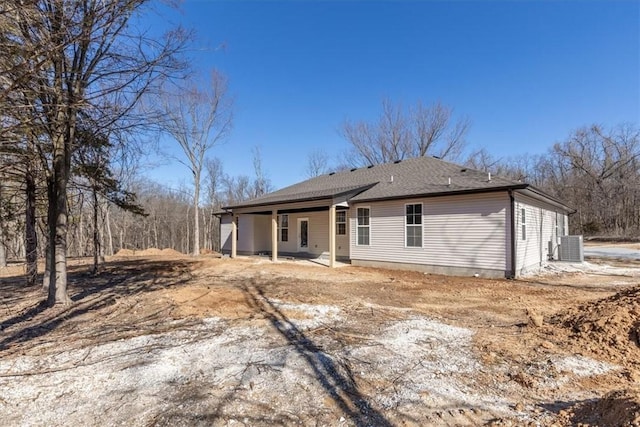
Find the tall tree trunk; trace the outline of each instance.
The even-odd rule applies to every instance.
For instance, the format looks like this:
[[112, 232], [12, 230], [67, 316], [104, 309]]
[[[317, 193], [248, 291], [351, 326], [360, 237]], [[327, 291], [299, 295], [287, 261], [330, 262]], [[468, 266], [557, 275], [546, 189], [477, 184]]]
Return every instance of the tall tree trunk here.
[[[49, 203], [49, 222], [50, 230], [49, 235], [51, 251], [51, 277], [48, 292], [48, 303], [51, 307], [56, 304], [71, 304], [67, 291], [67, 265], [66, 260], [67, 248], [68, 215], [67, 194], [68, 172], [70, 168], [70, 160], [69, 145], [72, 138], [60, 132], [54, 138], [53, 178], [50, 186]], [[59, 119], [57, 123], [62, 123], [63, 119]]]
[[[85, 238], [86, 234], [84, 228], [84, 197], [82, 192], [80, 192], [79, 197], [79, 202], [77, 205], [77, 217], [76, 221], [72, 221], [71, 225], [72, 229], [71, 235], [73, 236], [73, 229], [75, 229], [76, 238], [72, 240], [76, 247], [76, 256], [82, 257], [86, 256], [86, 243]], [[68, 245], [67, 249], [73, 257], [73, 245]], [[71, 212], [73, 212], [73, 207], [72, 205]]]
[[183, 250], [182, 251], [183, 253], [188, 254], [190, 249], [190, 243], [189, 245], [190, 235], [190, 230], [189, 211], [190, 211], [189, 207], [187, 207], [186, 222], [186, 232], [182, 240], [183, 241], [182, 246]]
[[[5, 239], [4, 230], [4, 226], [2, 216], [2, 211], [0, 210], [0, 268], [7, 268], [6, 252]], [[0, 176], [0, 209], [2, 204], [2, 182]]]
[[93, 274], [98, 274], [100, 267], [100, 260], [101, 248], [99, 231], [98, 226], [98, 213], [99, 215], [98, 194], [94, 184], [92, 189], [93, 201]]
[[2, 223], [0, 223], [0, 268], [6, 268], [7, 266], [6, 253], [6, 249], [4, 239], [4, 228]]
[[194, 198], [194, 237], [193, 256], [200, 256], [200, 238], [199, 215], [199, 204], [200, 182], [200, 175], [198, 171], [195, 175], [194, 183], [195, 181]]
[[43, 275], [43, 281], [42, 286], [44, 290], [48, 295], [51, 278], [51, 261], [52, 257], [51, 250], [51, 246], [47, 240], [45, 252], [45, 269]]
[[154, 240], [154, 247], [160, 249], [161, 249], [158, 242], [158, 237], [157, 216], [154, 216], [153, 224]]
[[203, 247], [208, 250], [211, 250], [210, 239], [210, 225], [208, 220], [207, 219], [208, 215], [207, 214], [207, 209], [205, 206], [202, 210], [203, 230]]
[[37, 283], [37, 276], [38, 272], [37, 263], [38, 251], [36, 223], [36, 187], [35, 178], [30, 167], [28, 167], [25, 176], [26, 191], [25, 234], [26, 266], [26, 282], [27, 286], [35, 286]]
[[114, 254], [113, 239], [112, 232], [110, 224], [110, 211], [109, 206], [105, 201], [105, 223], [107, 238], [107, 249], [108, 249], [107, 253], [109, 256], [113, 256]]

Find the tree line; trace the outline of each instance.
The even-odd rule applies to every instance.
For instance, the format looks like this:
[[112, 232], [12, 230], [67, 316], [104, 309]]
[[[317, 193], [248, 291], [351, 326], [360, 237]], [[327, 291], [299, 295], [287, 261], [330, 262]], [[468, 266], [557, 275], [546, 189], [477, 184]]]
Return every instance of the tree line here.
[[[94, 272], [98, 273], [101, 257], [122, 248], [155, 245], [169, 245], [183, 251], [198, 252], [201, 216], [207, 233], [212, 233], [211, 218], [199, 213], [199, 192], [206, 152], [227, 134], [231, 123], [231, 104], [226, 94], [226, 78], [213, 71], [209, 89], [201, 89], [191, 83], [195, 71], [189, 68], [188, 49], [195, 35], [180, 27], [170, 28], [162, 35], [143, 27], [141, 18], [154, 12], [157, 4], [150, 0], [5, 0], [0, 6], [0, 219], [0, 267], [6, 264], [8, 257], [26, 259], [26, 284], [35, 285], [38, 278], [38, 258], [45, 258], [43, 281], [49, 305], [71, 303], [67, 291], [67, 257], [93, 254]], [[134, 176], [136, 159], [143, 148], [144, 136], [159, 132], [171, 136], [184, 151], [183, 163], [191, 169], [195, 179], [190, 206], [185, 204], [184, 195], [149, 184]], [[168, 218], [190, 208], [190, 220]]]
[[625, 123], [610, 127], [595, 124], [574, 130], [566, 137], [553, 144], [545, 153], [537, 155], [524, 154], [508, 157], [500, 157], [483, 148], [469, 153], [467, 136], [471, 121], [465, 117], [456, 119], [452, 108], [438, 102], [428, 106], [420, 102], [408, 108], [385, 98], [378, 118], [370, 121], [345, 121], [339, 129], [349, 148], [339, 161], [334, 162], [321, 150], [313, 150], [307, 158], [306, 175], [311, 178], [332, 171], [385, 163], [412, 157], [432, 156], [518, 181], [526, 182], [535, 186], [560, 200], [576, 211], [570, 222], [570, 233], [591, 236], [624, 237], [640, 237], [640, 129], [637, 123]]
[[570, 221], [570, 233], [591, 236], [620, 237], [640, 237], [640, 128], [632, 124], [622, 124], [611, 128], [595, 125], [580, 128], [572, 132], [565, 139], [555, 143], [546, 153], [534, 156], [524, 155], [508, 158], [496, 158], [483, 150], [473, 153], [465, 162], [470, 166], [531, 184], [545, 191], [576, 210]]

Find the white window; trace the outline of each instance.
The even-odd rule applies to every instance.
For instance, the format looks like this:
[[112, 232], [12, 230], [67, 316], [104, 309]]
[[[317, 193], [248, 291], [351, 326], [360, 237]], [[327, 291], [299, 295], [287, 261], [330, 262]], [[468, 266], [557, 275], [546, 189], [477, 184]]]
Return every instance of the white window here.
[[523, 207], [521, 210], [521, 218], [522, 236], [522, 240], [526, 240], [526, 211]]
[[281, 242], [287, 242], [288, 240], [288, 229], [289, 223], [288, 218], [288, 214], [284, 214], [280, 216], [280, 232]]
[[339, 235], [346, 235], [346, 211], [337, 211], [336, 214], [336, 234]]
[[369, 246], [370, 242], [370, 208], [357, 208], [357, 245]]
[[421, 202], [416, 204], [409, 204], [405, 205], [405, 209], [406, 247], [422, 247], [422, 206]]

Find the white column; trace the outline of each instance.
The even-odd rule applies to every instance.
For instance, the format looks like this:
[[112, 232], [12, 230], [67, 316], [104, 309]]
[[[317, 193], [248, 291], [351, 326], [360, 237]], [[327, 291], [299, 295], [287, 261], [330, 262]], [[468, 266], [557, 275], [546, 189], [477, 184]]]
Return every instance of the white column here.
[[231, 258], [236, 258], [237, 254], [237, 229], [236, 216], [232, 214], [232, 218], [231, 239]]
[[277, 256], [278, 250], [278, 231], [277, 214], [277, 210], [273, 210], [271, 217], [271, 238], [272, 260], [273, 262], [277, 262], [278, 254]]
[[336, 253], [336, 209], [335, 205], [332, 205], [329, 210], [329, 267], [335, 267]]

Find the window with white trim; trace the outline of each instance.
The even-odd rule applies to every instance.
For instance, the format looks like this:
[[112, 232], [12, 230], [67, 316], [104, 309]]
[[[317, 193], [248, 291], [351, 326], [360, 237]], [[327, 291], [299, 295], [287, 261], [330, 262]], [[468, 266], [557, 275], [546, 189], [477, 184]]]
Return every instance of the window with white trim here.
[[422, 203], [418, 203], [416, 204], [409, 204], [405, 205], [405, 213], [406, 247], [422, 247]]
[[368, 246], [370, 243], [370, 208], [357, 208], [357, 245]]
[[337, 211], [336, 214], [336, 235], [346, 235], [346, 211]]
[[288, 236], [289, 218], [288, 214], [284, 214], [280, 216], [280, 241], [283, 242], [287, 242], [288, 240]]
[[521, 210], [521, 220], [522, 236], [522, 240], [526, 240], [526, 211], [523, 207]]

